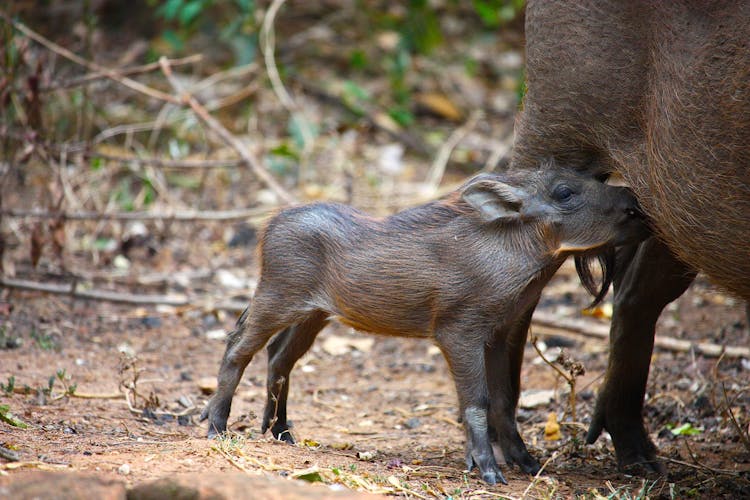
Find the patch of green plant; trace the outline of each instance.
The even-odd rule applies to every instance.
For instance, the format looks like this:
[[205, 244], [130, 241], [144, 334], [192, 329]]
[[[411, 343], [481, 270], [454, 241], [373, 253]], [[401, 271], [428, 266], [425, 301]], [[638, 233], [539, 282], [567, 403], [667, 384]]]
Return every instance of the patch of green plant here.
[[443, 42], [443, 37], [438, 18], [434, 9], [427, 0], [410, 0], [407, 9], [407, 15], [399, 30], [402, 36], [402, 40], [410, 51], [425, 54], [429, 53]]
[[24, 429], [28, 427], [28, 425], [13, 415], [10, 411], [10, 406], [8, 405], [0, 404], [0, 420], [10, 425]]
[[30, 336], [42, 350], [59, 350], [60, 348], [58, 341], [54, 337], [54, 336], [40, 331], [33, 327], [32, 328]]
[[[73, 396], [75, 394], [77, 387], [77, 383], [70, 383], [71, 377], [67, 374], [65, 369], [58, 369], [55, 375], [56, 378], [60, 383], [63, 387], [63, 397]], [[50, 376], [50, 391], [54, 382], [54, 378]]]
[[372, 100], [372, 97], [366, 89], [360, 86], [356, 82], [349, 80], [343, 82], [341, 99], [349, 110], [358, 115], [361, 116], [365, 114], [365, 110], [363, 104]]
[[258, 28], [255, 17], [256, 5], [254, 0], [237, 0], [221, 2], [216, 0], [149, 0], [150, 4], [155, 7], [155, 17], [163, 22], [165, 26], [160, 37], [175, 53], [182, 53], [192, 38], [199, 34], [210, 36], [234, 54], [234, 65], [249, 64], [256, 59], [258, 44]]
[[10, 395], [13, 394], [15, 387], [15, 376], [11, 375], [8, 379], [7, 383], [5, 384], [4, 384], [0, 382], [0, 390], [6, 394], [6, 395]]
[[2, 325], [0, 328], [0, 349], [11, 349], [15, 348], [20, 347], [22, 343], [22, 339], [16, 335], [12, 335], [9, 333], [6, 325]]
[[311, 471], [306, 473], [297, 475], [294, 478], [299, 479], [312, 483], [317, 482], [325, 482], [320, 472], [318, 471]]
[[525, 0], [473, 0], [473, 6], [485, 27], [490, 28], [496, 28], [515, 19], [525, 9]]
[[674, 424], [667, 424], [666, 427], [670, 430], [673, 435], [678, 436], [689, 436], [701, 434], [703, 431], [702, 429], [694, 427], [691, 423], [684, 423], [676, 427]]
[[317, 136], [319, 132], [316, 126], [312, 122], [301, 115], [293, 114], [288, 123], [287, 131], [293, 140], [296, 147], [301, 150], [305, 148], [308, 141], [312, 141]]
[[352, 69], [359, 70], [364, 70], [368, 68], [370, 63], [368, 58], [366, 52], [360, 49], [353, 49], [349, 56], [349, 65]]
[[404, 127], [407, 127], [413, 124], [415, 120], [414, 116], [409, 109], [400, 106], [396, 106], [389, 109], [388, 112], [389, 116], [394, 120], [400, 125]]

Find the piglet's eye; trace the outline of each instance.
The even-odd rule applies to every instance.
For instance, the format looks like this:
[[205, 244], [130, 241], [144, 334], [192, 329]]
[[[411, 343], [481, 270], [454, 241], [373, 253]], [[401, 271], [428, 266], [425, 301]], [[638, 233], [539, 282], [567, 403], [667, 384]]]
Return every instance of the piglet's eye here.
[[560, 201], [565, 201], [569, 199], [574, 195], [574, 191], [569, 187], [565, 185], [559, 185], [553, 190], [552, 196], [555, 200]]

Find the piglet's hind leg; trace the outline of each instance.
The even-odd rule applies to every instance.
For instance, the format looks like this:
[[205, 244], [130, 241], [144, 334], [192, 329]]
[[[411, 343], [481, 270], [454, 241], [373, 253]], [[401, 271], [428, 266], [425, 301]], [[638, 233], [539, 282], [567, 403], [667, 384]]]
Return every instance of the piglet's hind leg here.
[[306, 320], [298, 324], [287, 328], [274, 337], [267, 347], [268, 357], [267, 395], [261, 432], [270, 428], [274, 438], [294, 444], [294, 439], [289, 430], [289, 425], [287, 419], [287, 402], [290, 373], [296, 362], [309, 350], [317, 335], [327, 323], [327, 314], [318, 310], [309, 316]]

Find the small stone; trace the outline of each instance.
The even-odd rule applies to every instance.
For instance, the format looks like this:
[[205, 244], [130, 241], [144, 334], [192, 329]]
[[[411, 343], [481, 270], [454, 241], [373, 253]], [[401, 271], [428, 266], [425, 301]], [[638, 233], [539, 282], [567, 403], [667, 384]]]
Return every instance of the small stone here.
[[121, 254], [118, 254], [112, 261], [113, 266], [117, 269], [124, 270], [129, 269], [131, 264], [128, 258]]
[[420, 426], [421, 426], [421, 421], [419, 418], [413, 417], [404, 422], [403, 425], [408, 429], [414, 429]]
[[546, 405], [550, 403], [554, 400], [555, 392], [554, 390], [531, 390], [523, 391], [519, 399], [518, 405], [522, 408], [528, 409]]
[[210, 340], [224, 340], [227, 336], [227, 332], [223, 329], [212, 329], [214, 330], [210, 330], [205, 333], [206, 338]]
[[679, 390], [688, 390], [691, 386], [693, 381], [688, 378], [681, 378], [674, 383], [675, 388]]
[[377, 450], [371, 450], [369, 451], [357, 452], [357, 456], [359, 460], [366, 461], [372, 461], [377, 455]]
[[210, 395], [217, 391], [218, 383], [216, 377], [204, 377], [198, 380], [198, 387], [201, 392], [205, 395]]
[[161, 327], [162, 323], [162, 319], [156, 316], [146, 316], [141, 319], [142, 325], [149, 329]]
[[131, 471], [131, 468], [129, 464], [125, 463], [126, 464], [122, 464], [118, 469], [117, 472], [122, 475], [129, 475]]

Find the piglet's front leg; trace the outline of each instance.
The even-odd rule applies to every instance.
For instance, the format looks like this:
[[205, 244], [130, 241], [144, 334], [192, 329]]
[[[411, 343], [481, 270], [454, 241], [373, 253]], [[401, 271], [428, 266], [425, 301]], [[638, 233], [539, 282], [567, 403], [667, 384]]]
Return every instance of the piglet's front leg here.
[[[489, 397], [486, 380], [483, 345], [485, 338], [473, 332], [488, 330], [470, 322], [464, 323], [459, 321], [447, 327], [443, 326], [436, 333], [436, 340], [448, 363], [455, 383], [466, 432], [466, 463], [469, 470], [477, 466], [483, 480], [489, 484], [507, 483], [495, 459], [489, 435], [488, 418], [488, 405]], [[467, 331], [468, 325], [475, 326]]]
[[531, 309], [521, 320], [506, 330], [497, 333], [493, 341], [485, 346], [485, 362], [490, 399], [489, 424], [499, 447], [507, 464], [517, 464], [524, 472], [534, 475], [541, 469], [538, 461], [529, 453], [518, 431], [516, 423], [516, 408], [520, 391], [520, 377], [525, 343], [533, 309]]

